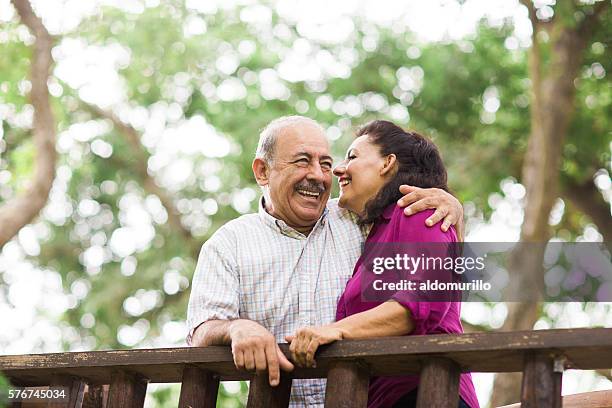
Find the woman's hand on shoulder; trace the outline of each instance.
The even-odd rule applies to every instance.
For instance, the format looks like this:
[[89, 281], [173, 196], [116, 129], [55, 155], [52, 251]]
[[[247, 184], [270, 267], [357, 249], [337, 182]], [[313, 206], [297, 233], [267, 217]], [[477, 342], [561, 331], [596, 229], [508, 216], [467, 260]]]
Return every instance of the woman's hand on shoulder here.
[[290, 343], [290, 349], [292, 360], [300, 367], [316, 367], [316, 362], [314, 358], [316, 351], [320, 345], [328, 344], [343, 338], [343, 331], [331, 325], [316, 327], [312, 326], [299, 328], [294, 335], [286, 336], [286, 341]]

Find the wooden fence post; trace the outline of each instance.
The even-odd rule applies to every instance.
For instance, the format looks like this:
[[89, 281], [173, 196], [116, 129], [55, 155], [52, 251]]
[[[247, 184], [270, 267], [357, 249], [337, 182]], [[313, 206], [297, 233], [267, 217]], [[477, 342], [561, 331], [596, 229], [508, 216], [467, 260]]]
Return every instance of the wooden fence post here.
[[417, 408], [442, 408], [457, 407], [459, 402], [459, 382], [460, 370], [458, 365], [453, 361], [449, 359], [436, 357], [425, 360], [420, 375], [420, 384], [418, 389], [417, 404]]
[[186, 365], [183, 370], [182, 381], [179, 403], [179, 408], [215, 408], [219, 385], [219, 378], [212, 373], [195, 366]]
[[82, 405], [86, 382], [82, 379], [70, 376], [55, 376], [50, 385], [52, 386], [60, 386], [68, 388], [68, 402], [55, 402], [51, 399], [47, 404], [47, 408], [80, 408]]
[[561, 393], [562, 370], [555, 370], [553, 357], [548, 355], [532, 353], [525, 354], [521, 393], [521, 408], [561, 408], [562, 404]]
[[89, 384], [85, 393], [82, 408], [105, 408], [108, 397], [108, 386], [100, 385], [93, 385]]
[[332, 408], [342, 407], [343, 408], [358, 408], [367, 406], [369, 381], [369, 371], [365, 365], [359, 361], [338, 361], [331, 364], [328, 374], [325, 396], [325, 407]]
[[275, 387], [271, 387], [269, 384], [269, 377], [267, 372], [263, 373], [257, 373], [251, 381], [250, 384], [247, 407], [252, 408], [264, 407], [268, 408], [288, 408], [291, 391], [292, 381], [292, 377], [285, 373], [281, 372], [280, 383]]
[[109, 391], [108, 408], [143, 408], [148, 380], [137, 374], [130, 373], [123, 371], [119, 371], [114, 374]]

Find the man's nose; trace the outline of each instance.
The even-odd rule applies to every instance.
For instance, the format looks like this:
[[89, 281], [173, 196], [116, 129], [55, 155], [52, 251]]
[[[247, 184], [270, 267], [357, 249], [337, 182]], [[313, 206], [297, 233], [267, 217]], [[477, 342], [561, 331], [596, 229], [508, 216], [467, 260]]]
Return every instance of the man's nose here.
[[316, 163], [311, 166], [308, 176], [311, 180], [323, 181], [325, 177], [324, 171], [319, 163]]

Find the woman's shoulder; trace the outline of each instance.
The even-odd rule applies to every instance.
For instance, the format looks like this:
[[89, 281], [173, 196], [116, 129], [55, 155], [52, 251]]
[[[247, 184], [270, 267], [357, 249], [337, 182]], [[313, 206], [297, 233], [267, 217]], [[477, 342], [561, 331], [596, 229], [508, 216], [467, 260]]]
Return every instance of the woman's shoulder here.
[[427, 226], [426, 221], [430, 216], [434, 214], [435, 210], [429, 209], [407, 216], [404, 213], [404, 209], [395, 204], [385, 209], [385, 215], [388, 215], [390, 225], [395, 229], [399, 237], [402, 241], [423, 242], [457, 242], [456, 230], [452, 226], [445, 232], [441, 230], [441, 221], [432, 226]]

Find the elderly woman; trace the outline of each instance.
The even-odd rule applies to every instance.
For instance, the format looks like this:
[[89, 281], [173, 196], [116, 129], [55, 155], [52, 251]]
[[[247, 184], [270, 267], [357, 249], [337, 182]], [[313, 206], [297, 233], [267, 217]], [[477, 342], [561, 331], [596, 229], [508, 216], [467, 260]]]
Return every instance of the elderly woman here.
[[[439, 228], [427, 228], [424, 221], [433, 211], [425, 211], [406, 218], [402, 209], [395, 204], [400, 197], [399, 186], [405, 184], [426, 188], [435, 187], [447, 190], [447, 174], [438, 150], [431, 141], [414, 132], [407, 132], [389, 121], [374, 121], [361, 128], [349, 149], [345, 160], [335, 168], [334, 174], [338, 177], [341, 191], [339, 205], [356, 213], [364, 224], [373, 224], [365, 245], [377, 243], [440, 243], [452, 245], [458, 238], [453, 227], [445, 233]], [[460, 321], [460, 303], [453, 301], [421, 302], [395, 295], [388, 301], [371, 301], [362, 299], [362, 278], [366, 271], [366, 250], [355, 266], [354, 272], [338, 302], [336, 322], [326, 326], [301, 328], [292, 336], [287, 336], [293, 359], [299, 366], [315, 366], [314, 355], [318, 346], [342, 339], [358, 339], [387, 336], [463, 333]], [[415, 407], [419, 377], [415, 375], [371, 378], [367, 407]], [[470, 373], [460, 376], [460, 407], [479, 408]]]

